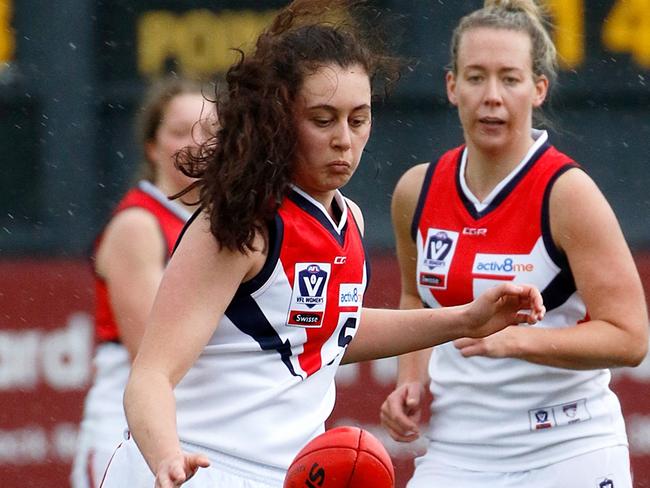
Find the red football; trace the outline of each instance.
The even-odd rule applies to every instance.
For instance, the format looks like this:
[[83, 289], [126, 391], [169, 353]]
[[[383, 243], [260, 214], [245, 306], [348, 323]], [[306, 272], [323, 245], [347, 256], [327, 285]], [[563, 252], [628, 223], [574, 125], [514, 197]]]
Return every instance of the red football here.
[[393, 488], [395, 479], [393, 466], [389, 454], [379, 440], [369, 432], [358, 427], [344, 426], [329, 430], [311, 440], [296, 456], [289, 467], [284, 484], [284, 488], [369, 488]]

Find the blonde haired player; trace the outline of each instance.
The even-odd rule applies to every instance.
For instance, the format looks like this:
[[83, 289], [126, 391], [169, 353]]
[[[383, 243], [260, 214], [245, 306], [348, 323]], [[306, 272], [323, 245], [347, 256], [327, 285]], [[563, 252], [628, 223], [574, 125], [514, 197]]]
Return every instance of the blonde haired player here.
[[626, 432], [619, 402], [609, 387], [609, 367], [638, 365], [646, 354], [648, 339], [646, 307], [639, 276], [614, 214], [595, 184], [571, 158], [552, 147], [546, 132], [532, 129], [533, 111], [542, 105], [555, 72], [556, 51], [543, 24], [539, 7], [533, 0], [488, 0], [484, 7], [462, 18], [454, 32], [451, 47], [451, 68], [446, 77], [448, 100], [457, 107], [464, 134], [465, 144], [442, 155], [438, 161], [417, 166], [404, 173], [394, 192], [392, 208], [402, 280], [401, 308], [450, 306], [466, 302], [499, 282], [532, 282], [542, 290], [548, 312], [543, 321], [532, 327], [510, 327], [486, 339], [465, 338], [400, 358], [398, 386], [381, 407], [381, 421], [396, 441], [411, 441], [419, 436], [418, 423], [424, 390], [429, 383], [433, 397], [426, 455], [418, 459], [409, 488], [440, 486], [475, 488], [491, 486], [502, 488], [631, 488]]

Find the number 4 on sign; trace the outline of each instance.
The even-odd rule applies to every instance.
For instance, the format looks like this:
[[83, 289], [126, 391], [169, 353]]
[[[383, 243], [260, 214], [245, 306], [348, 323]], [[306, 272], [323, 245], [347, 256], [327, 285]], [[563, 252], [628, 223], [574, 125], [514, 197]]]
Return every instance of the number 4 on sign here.
[[630, 52], [635, 60], [642, 68], [650, 68], [650, 0], [617, 0], [605, 20], [602, 33], [603, 45], [613, 52]]

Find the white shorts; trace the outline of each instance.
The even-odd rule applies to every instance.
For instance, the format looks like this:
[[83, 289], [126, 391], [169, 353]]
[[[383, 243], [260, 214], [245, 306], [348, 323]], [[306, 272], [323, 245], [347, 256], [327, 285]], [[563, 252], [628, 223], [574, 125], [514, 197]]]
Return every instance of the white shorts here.
[[526, 471], [514, 472], [488, 472], [468, 470], [443, 464], [426, 455], [415, 460], [416, 469], [413, 478], [408, 482], [407, 488], [453, 487], [472, 488], [498, 487], [503, 488], [617, 488], [632, 488], [628, 448], [624, 446], [617, 446], [597, 450], [546, 466]]
[[115, 450], [115, 446], [111, 449], [94, 446], [84, 446], [80, 445], [77, 449], [72, 468], [70, 480], [72, 488], [99, 488], [107, 465]]
[[[86, 428], [82, 425], [79, 433], [77, 445], [72, 467], [70, 479], [72, 488], [99, 488], [102, 479], [107, 466], [116, 448], [124, 439], [124, 423], [121, 422], [114, 425], [114, 431], [119, 434], [111, 435], [100, 434], [97, 429]], [[106, 427], [110, 426], [108, 421]]]
[[[211, 466], [207, 468], [200, 468], [192, 478], [183, 484], [183, 488], [282, 488], [284, 476], [284, 470], [268, 467], [222, 454], [206, 452], [202, 450], [210, 458]], [[155, 479], [132, 438], [119, 446], [109, 464], [101, 488], [152, 488], [155, 483]], [[193, 449], [183, 446], [185, 451], [198, 451], [198, 449]]]

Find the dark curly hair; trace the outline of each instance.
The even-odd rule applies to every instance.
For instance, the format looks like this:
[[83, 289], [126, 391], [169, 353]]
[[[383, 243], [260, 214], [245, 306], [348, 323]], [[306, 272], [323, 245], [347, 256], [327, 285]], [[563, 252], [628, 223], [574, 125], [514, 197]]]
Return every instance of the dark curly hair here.
[[341, 0], [296, 0], [279, 12], [270, 26], [258, 38], [253, 53], [248, 56], [239, 50], [239, 60], [226, 72], [227, 91], [215, 94], [220, 128], [217, 133], [197, 150], [183, 152], [176, 163], [186, 175], [199, 179], [185, 193], [196, 186], [200, 186], [200, 205], [209, 212], [211, 231], [221, 246], [242, 252], [252, 250], [256, 233], [264, 231], [269, 221], [273, 219], [292, 181], [294, 156], [296, 149], [296, 130], [293, 119], [294, 101], [306, 76], [324, 65], [335, 64], [343, 68], [358, 64], [364, 67], [371, 81], [373, 92], [386, 94], [391, 86], [399, 77], [400, 61], [388, 54], [387, 46], [375, 27], [371, 28], [363, 23], [377, 23], [381, 14], [368, 8], [364, 3]]

